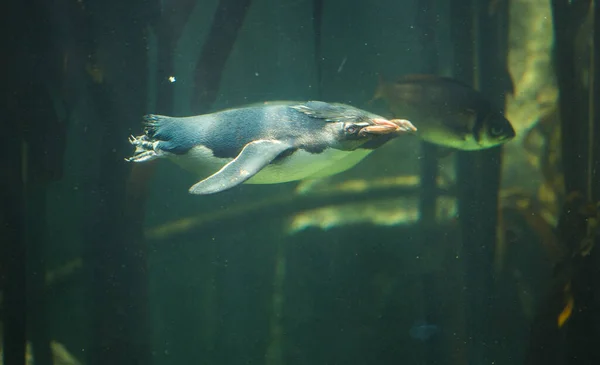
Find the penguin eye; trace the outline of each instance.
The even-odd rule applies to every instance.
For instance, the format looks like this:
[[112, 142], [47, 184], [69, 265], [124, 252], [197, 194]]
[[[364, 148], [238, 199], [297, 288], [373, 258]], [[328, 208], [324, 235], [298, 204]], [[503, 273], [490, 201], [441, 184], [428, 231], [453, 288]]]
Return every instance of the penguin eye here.
[[354, 134], [358, 131], [358, 127], [355, 125], [352, 124], [345, 127], [345, 129], [346, 133], [350, 134]]

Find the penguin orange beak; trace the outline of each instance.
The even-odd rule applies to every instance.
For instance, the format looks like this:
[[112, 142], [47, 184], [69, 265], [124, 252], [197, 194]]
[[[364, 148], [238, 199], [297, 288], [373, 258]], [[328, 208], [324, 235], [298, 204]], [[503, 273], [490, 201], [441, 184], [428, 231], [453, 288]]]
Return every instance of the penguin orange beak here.
[[363, 135], [367, 133], [381, 135], [397, 132], [398, 133], [412, 132], [416, 132], [417, 128], [409, 121], [404, 119], [397, 119], [389, 120], [381, 118], [370, 119], [373, 124], [362, 129], [360, 133]]

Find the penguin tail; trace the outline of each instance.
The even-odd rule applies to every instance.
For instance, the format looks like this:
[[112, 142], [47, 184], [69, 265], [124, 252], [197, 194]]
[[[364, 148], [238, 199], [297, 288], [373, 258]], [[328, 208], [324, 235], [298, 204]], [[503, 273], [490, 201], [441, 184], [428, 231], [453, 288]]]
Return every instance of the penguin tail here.
[[173, 123], [176, 118], [160, 115], [152, 114], [148, 114], [143, 116], [143, 120], [144, 132], [149, 138], [154, 138], [158, 131], [164, 128], [168, 125]]
[[155, 147], [165, 152], [176, 154], [184, 154], [195, 146], [202, 143], [204, 130], [203, 120], [203, 116], [187, 117], [175, 117], [153, 114], [148, 114], [143, 116], [143, 122], [144, 138], [149, 141], [156, 142]]
[[143, 115], [143, 120], [144, 134], [139, 136], [129, 136], [129, 143], [135, 147], [134, 155], [124, 160], [131, 162], [146, 162], [163, 156], [164, 154], [165, 147], [169, 147], [168, 142], [163, 141], [163, 135], [168, 134], [169, 130], [169, 126], [171, 126], [176, 118], [151, 114]]

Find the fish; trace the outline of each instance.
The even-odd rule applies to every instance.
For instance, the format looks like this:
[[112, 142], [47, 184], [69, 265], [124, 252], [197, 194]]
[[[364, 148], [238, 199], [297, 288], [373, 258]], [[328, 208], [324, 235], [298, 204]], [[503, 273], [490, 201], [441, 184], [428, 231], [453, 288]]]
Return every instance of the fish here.
[[383, 99], [387, 103], [390, 110], [394, 115], [410, 120], [418, 130], [415, 135], [423, 141], [454, 150], [475, 151], [495, 147], [506, 143], [515, 138], [516, 133], [510, 121], [479, 92], [468, 85], [452, 78], [433, 75], [423, 75], [417, 74], [404, 76], [393, 82], [386, 82], [380, 75], [378, 86], [370, 104], [379, 99]]

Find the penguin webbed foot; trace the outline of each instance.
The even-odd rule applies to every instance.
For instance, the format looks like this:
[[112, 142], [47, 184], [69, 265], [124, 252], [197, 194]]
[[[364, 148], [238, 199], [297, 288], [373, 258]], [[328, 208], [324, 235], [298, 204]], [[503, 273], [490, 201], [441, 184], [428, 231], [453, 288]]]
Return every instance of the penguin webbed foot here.
[[154, 159], [159, 158], [161, 155], [157, 152], [155, 147], [158, 142], [149, 140], [146, 134], [138, 137], [132, 136], [129, 137], [129, 143], [136, 147], [135, 151], [133, 156], [125, 159], [126, 161], [131, 162], [143, 162], [150, 161]]

